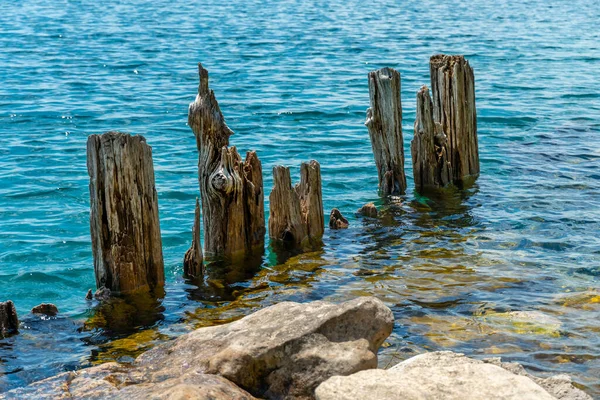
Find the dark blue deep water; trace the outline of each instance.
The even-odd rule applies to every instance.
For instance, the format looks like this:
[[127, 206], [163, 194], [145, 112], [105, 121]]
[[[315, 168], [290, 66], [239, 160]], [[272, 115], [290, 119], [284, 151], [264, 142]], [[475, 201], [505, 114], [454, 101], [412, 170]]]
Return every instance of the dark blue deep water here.
[[[397, 326], [379, 356], [383, 367], [427, 350], [450, 349], [478, 357], [497, 356], [519, 362], [538, 375], [566, 372], [590, 394], [600, 395], [600, 6], [593, 0], [360, 2], [354, 1], [181, 1], [3, 0], [0, 16], [0, 301], [13, 299], [22, 320], [21, 334], [0, 341], [0, 391], [65, 371], [111, 360], [128, 361], [152, 345], [196, 327], [225, 322], [279, 301], [343, 300], [362, 295], [376, 295], [394, 310]], [[299, 162], [315, 158], [322, 164], [324, 208], [339, 207], [350, 219], [350, 230], [326, 233], [323, 249], [283, 261], [268, 249], [260, 266], [213, 268], [202, 282], [184, 282], [181, 261], [190, 242], [195, 199], [198, 194], [195, 139], [187, 124], [187, 106], [196, 97], [198, 61], [210, 70], [211, 85], [234, 135], [230, 141], [242, 151], [256, 149], [264, 165], [266, 194], [271, 191], [271, 168], [277, 164], [291, 165], [297, 180]], [[167, 279], [166, 296], [157, 302], [142, 301], [105, 311], [83, 297], [94, 284], [89, 229], [89, 201], [86, 150], [87, 135], [116, 129], [145, 136], [153, 148]], [[409, 143], [412, 138], [416, 91], [429, 81], [428, 57], [441, 52], [465, 55], [475, 70], [481, 174], [475, 186], [463, 192], [450, 190], [436, 198], [418, 197], [413, 191]], [[402, 74], [403, 125], [409, 191], [394, 205], [378, 197], [376, 171], [364, 119], [368, 102], [367, 72], [385, 66], [397, 68]], [[352, 213], [369, 200], [377, 203], [385, 213], [379, 222], [361, 221]], [[58, 318], [44, 321], [27, 313], [41, 301], [55, 303], [61, 311]]]

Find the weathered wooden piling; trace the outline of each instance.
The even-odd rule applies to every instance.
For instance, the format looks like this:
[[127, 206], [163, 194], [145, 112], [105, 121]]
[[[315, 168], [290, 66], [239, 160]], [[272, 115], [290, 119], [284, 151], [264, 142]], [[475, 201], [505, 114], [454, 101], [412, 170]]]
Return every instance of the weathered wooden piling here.
[[414, 135], [411, 145], [411, 149], [415, 187], [418, 192], [422, 192], [428, 189], [434, 189], [446, 186], [448, 183], [452, 182], [452, 166], [448, 160], [447, 145], [447, 136], [443, 133], [442, 126], [438, 123], [434, 122], [433, 115], [433, 104], [427, 87], [423, 86], [417, 94], [417, 100], [416, 119], [414, 125]]
[[368, 129], [378, 173], [380, 192], [385, 195], [405, 193], [406, 187], [406, 181], [404, 169], [404, 157], [402, 127], [402, 112], [400, 91], [401, 85], [400, 73], [392, 68], [383, 68], [379, 70], [370, 72], [368, 76], [369, 81], [370, 107], [367, 111], [366, 125]]
[[184, 275], [187, 277], [197, 277], [202, 276], [204, 272], [203, 267], [203, 256], [200, 241], [200, 207], [198, 198], [196, 198], [195, 214], [194, 219], [194, 223], [192, 231], [192, 245], [185, 254], [183, 265], [184, 269]]
[[228, 148], [230, 135], [234, 133], [226, 124], [215, 96], [208, 84], [208, 71], [198, 64], [200, 83], [196, 100], [189, 105], [188, 122], [196, 137], [199, 159], [198, 168], [204, 230], [204, 247], [206, 257], [222, 256], [232, 259], [264, 248], [265, 223], [264, 216], [264, 195], [261, 163], [254, 151], [247, 152], [246, 161], [242, 160], [235, 147]]
[[320, 242], [324, 232], [324, 217], [322, 197], [320, 166], [317, 161], [313, 160], [307, 163], [302, 163], [300, 171], [300, 183], [292, 187], [289, 167], [275, 166], [273, 172], [273, 187], [270, 197], [269, 235], [272, 240], [291, 244], [302, 247], [306, 245]]
[[433, 115], [434, 121], [440, 124], [443, 132], [447, 138], [448, 159], [451, 166], [452, 183], [459, 185], [476, 178], [480, 172], [478, 146], [476, 114], [474, 72], [466, 59], [460, 55], [439, 55], [431, 56], [430, 63], [431, 84], [433, 103]]
[[100, 135], [90, 135], [87, 144], [87, 165], [90, 178], [90, 203], [91, 209], [90, 222], [96, 282], [98, 288], [104, 287], [113, 292], [124, 293], [150, 289], [164, 284], [164, 270], [158, 210], [158, 205], [151, 148], [143, 136], [134, 136], [118, 132], [110, 132]]
[[17, 313], [13, 302], [9, 300], [10, 301], [0, 302], [0, 337], [16, 333], [18, 332], [19, 324]]

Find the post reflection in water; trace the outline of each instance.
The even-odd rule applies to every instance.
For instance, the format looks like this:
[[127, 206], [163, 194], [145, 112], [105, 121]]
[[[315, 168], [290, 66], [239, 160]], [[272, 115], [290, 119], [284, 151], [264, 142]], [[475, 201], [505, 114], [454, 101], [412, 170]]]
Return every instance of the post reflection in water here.
[[217, 303], [235, 300], [241, 291], [243, 291], [243, 283], [251, 280], [261, 268], [264, 261], [264, 251], [244, 257], [242, 260], [232, 263], [225, 260], [214, 259], [209, 261], [205, 261], [205, 272], [204, 276], [192, 277], [186, 279], [186, 283], [196, 287], [186, 289], [189, 299], [201, 302], [212, 302]]
[[166, 337], [158, 333], [158, 327], [163, 320], [165, 308], [162, 303], [165, 296], [165, 289], [161, 287], [150, 291], [145, 291], [119, 296], [114, 296], [107, 300], [99, 303], [91, 309], [88, 317], [79, 330], [82, 334], [89, 334], [80, 339], [87, 345], [93, 346], [88, 362], [95, 364], [109, 361], [132, 362], [135, 357], [148, 348], [152, 341]]

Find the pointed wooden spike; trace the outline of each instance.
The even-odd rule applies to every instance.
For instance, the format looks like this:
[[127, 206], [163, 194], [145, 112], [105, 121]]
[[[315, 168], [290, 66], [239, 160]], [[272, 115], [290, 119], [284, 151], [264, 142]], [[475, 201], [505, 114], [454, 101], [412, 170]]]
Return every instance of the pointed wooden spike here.
[[199, 74], [199, 86], [198, 93], [200, 96], [204, 96], [209, 94], [208, 71], [204, 69], [201, 63], [198, 64]]
[[188, 122], [195, 135], [199, 154], [198, 170], [204, 232], [205, 257], [225, 257], [231, 259], [236, 259], [254, 251], [263, 251], [265, 230], [264, 211], [264, 197], [261, 162], [253, 151], [244, 162], [234, 147], [229, 148], [229, 137], [234, 133], [226, 124], [213, 91], [208, 87], [208, 71], [199, 64], [200, 87], [198, 97], [189, 107]]
[[192, 244], [185, 255], [183, 264], [184, 270], [184, 275], [187, 277], [197, 277], [202, 276], [204, 272], [203, 263], [203, 256], [200, 241], [200, 208], [199, 199], [196, 197], [196, 202], [194, 219], [194, 223], [192, 231]]

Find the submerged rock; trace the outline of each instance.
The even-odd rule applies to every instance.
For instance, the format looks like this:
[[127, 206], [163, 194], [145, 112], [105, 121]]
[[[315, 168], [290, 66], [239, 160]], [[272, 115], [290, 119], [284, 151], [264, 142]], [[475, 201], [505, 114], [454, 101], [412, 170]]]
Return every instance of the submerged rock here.
[[19, 322], [17, 314], [16, 309], [12, 301], [9, 300], [5, 302], [0, 302], [0, 337], [13, 334], [18, 332]]
[[512, 331], [519, 334], [531, 334], [555, 336], [560, 336], [561, 321], [554, 317], [539, 311], [511, 311], [503, 313], [487, 313], [482, 317], [486, 322], [492, 326], [502, 326], [506, 330]]
[[550, 378], [546, 385], [540, 383], [544, 379], [538, 378], [533, 379], [517, 364], [524, 373], [515, 373], [513, 364], [510, 368], [494, 363], [471, 359], [463, 355], [447, 351], [422, 354], [411, 358], [387, 370], [368, 370], [344, 377], [338, 376], [330, 378], [316, 389], [316, 400], [367, 400], [372, 399], [382, 400], [443, 399], [447, 400], [512, 399], [540, 399], [586, 400], [591, 398], [586, 394], [560, 378], [560, 386], [555, 380], [559, 377]]
[[49, 316], [56, 316], [59, 312], [57, 307], [53, 304], [49, 303], [43, 303], [39, 305], [32, 308], [31, 313], [36, 314], [41, 314]]

